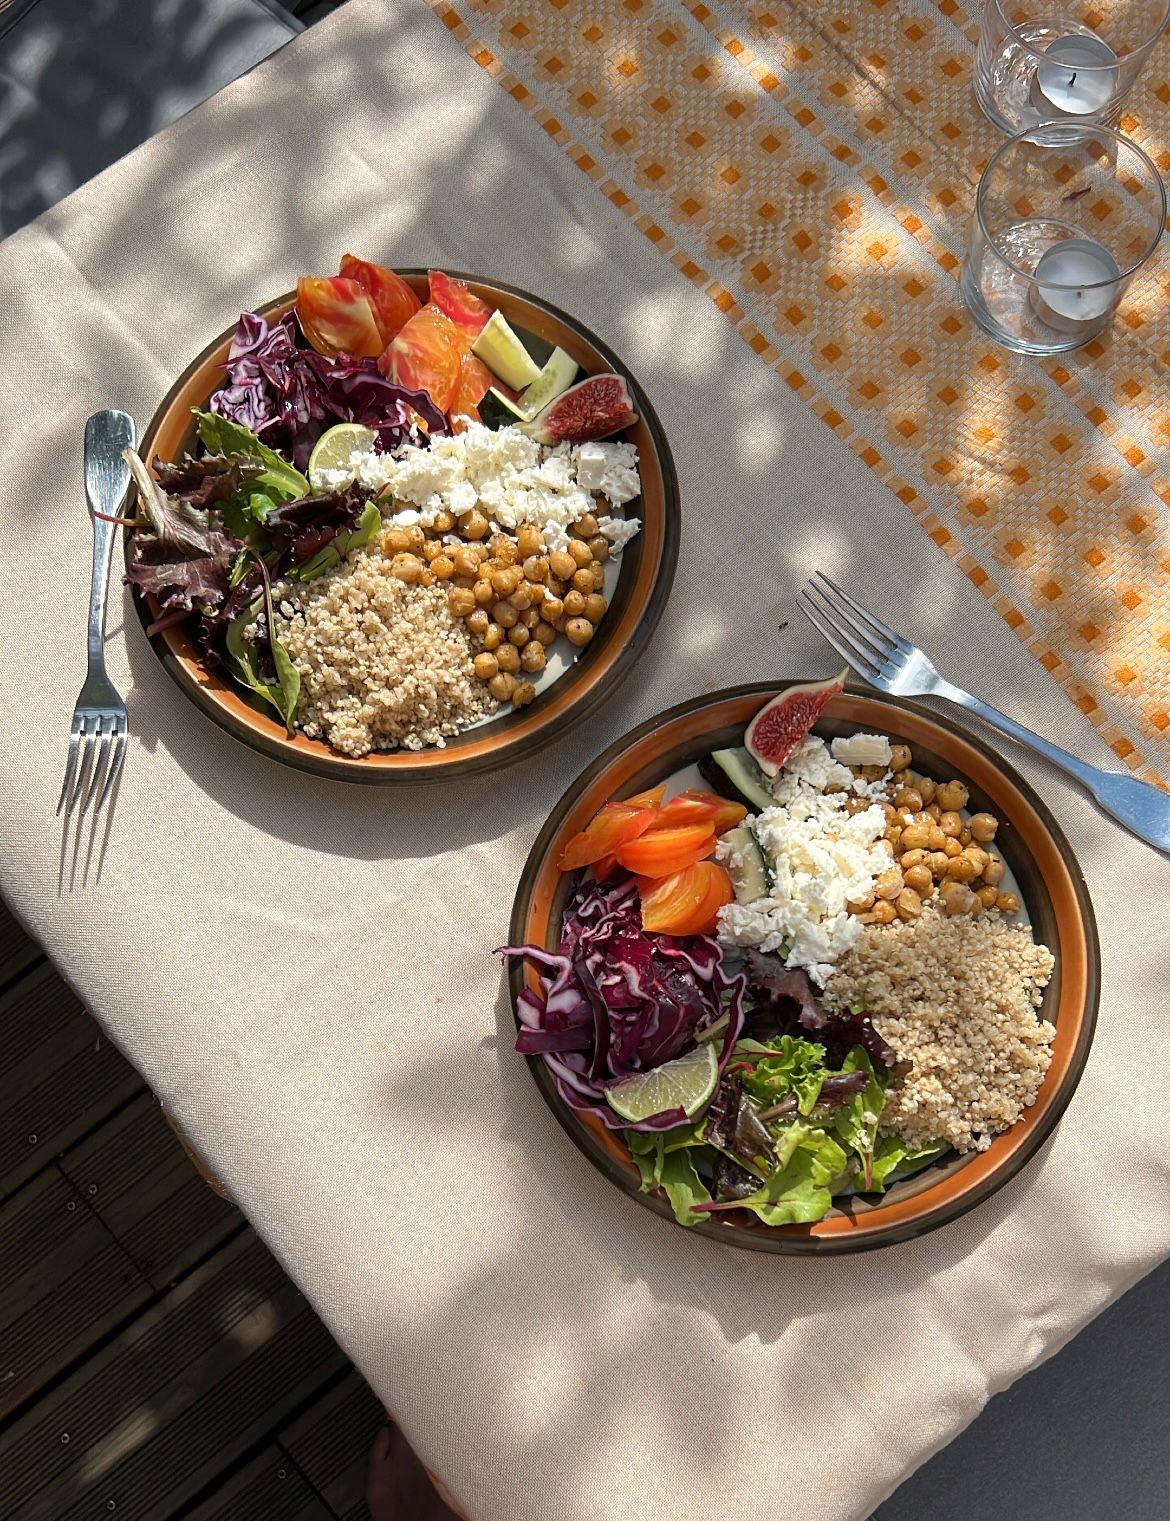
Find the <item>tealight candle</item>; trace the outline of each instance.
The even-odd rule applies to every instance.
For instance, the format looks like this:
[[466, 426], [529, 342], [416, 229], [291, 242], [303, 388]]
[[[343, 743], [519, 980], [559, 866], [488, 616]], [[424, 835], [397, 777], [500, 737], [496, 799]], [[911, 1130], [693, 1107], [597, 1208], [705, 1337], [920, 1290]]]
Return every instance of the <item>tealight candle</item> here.
[[1038, 65], [1031, 89], [1032, 103], [1047, 116], [1091, 116], [1106, 109], [1119, 88], [1118, 56], [1105, 42], [1093, 35], [1075, 35], [1054, 40], [1045, 50], [1043, 61]]
[[1045, 283], [1031, 286], [1030, 298], [1034, 313], [1050, 327], [1068, 334], [1082, 334], [1109, 314], [1118, 293], [1116, 283], [1120, 278], [1120, 269], [1115, 259], [1102, 245], [1090, 239], [1072, 238], [1059, 243], [1043, 254], [1034, 271], [1034, 280]]

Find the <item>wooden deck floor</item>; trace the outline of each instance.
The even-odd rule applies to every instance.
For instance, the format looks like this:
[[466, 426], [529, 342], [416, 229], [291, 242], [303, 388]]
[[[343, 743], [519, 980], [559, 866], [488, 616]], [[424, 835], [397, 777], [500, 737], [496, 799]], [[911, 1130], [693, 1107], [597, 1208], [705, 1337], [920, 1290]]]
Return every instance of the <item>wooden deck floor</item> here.
[[365, 1456], [382, 1417], [378, 1402], [239, 1212], [204, 1185], [164, 1121], [155, 1099], [0, 903], [0, 1517], [5, 1521], [181, 1521], [358, 1521], [369, 1516], [363, 1497]]

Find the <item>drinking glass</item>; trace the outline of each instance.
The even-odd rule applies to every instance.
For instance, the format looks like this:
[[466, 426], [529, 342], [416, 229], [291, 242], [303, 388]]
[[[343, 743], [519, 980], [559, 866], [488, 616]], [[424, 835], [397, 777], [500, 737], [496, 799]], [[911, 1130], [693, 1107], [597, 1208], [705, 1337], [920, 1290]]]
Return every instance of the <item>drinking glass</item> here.
[[1018, 352], [1047, 356], [1079, 347], [1105, 330], [1133, 276], [1154, 252], [1167, 218], [1167, 199], [1163, 184], [1151, 160], [1124, 136], [1105, 126], [1053, 121], [1021, 132], [998, 148], [980, 179], [960, 286], [962, 297], [976, 322], [997, 341]]
[[974, 75], [975, 94], [983, 111], [1003, 132], [1013, 134], [1043, 121], [1058, 120], [1067, 124], [1092, 122], [1117, 127], [1124, 102], [1149, 55], [1170, 20], [1169, 0], [1101, 0], [1082, 7], [1057, 0], [1052, 10], [1008, 0], [986, 0]]

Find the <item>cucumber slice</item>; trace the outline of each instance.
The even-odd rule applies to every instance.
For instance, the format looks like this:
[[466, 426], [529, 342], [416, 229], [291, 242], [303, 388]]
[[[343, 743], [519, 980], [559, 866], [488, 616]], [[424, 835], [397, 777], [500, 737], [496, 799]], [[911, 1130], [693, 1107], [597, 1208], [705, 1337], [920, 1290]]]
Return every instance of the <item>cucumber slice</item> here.
[[492, 386], [478, 408], [485, 422], [491, 421], [501, 426], [511, 425], [530, 420], [521, 398], [513, 399], [506, 396], [497, 387]]
[[738, 796], [756, 810], [769, 809], [776, 806], [776, 799], [768, 789], [763, 774], [746, 750], [741, 748], [713, 751], [709, 760]]
[[520, 401], [525, 410], [524, 421], [530, 421], [552, 401], [570, 388], [578, 374], [578, 365], [563, 349], [556, 347], [536, 380], [523, 391]]
[[516, 390], [520, 390], [532, 384], [539, 378], [541, 371], [500, 311], [496, 310], [483, 328], [472, 346], [472, 353], [507, 385]]
[[737, 902], [744, 904], [769, 896], [771, 887], [764, 854], [752, 830], [744, 824], [726, 833], [724, 838], [733, 848], [736, 854], [727, 864]]

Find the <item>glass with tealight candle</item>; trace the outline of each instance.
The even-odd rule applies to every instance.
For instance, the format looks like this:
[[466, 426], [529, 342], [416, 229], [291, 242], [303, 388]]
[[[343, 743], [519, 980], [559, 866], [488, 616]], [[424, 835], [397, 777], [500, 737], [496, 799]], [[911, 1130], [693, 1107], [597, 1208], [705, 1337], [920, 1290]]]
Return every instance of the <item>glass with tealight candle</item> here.
[[974, 79], [975, 94], [983, 111], [1002, 131], [1012, 134], [1045, 121], [1118, 125], [1123, 105], [1151, 51], [1170, 21], [1170, 0], [1104, 0], [1080, 9], [1058, 2], [1051, 10], [1007, 0], [987, 0], [982, 19]]
[[1154, 253], [1167, 217], [1167, 199], [1162, 180], [1148, 156], [1119, 133], [1101, 125], [1046, 121], [1011, 138], [992, 157], [980, 180], [960, 286], [962, 298], [977, 323], [994, 339], [1017, 352], [1046, 356], [1074, 349], [1103, 333], [1135, 274]]

